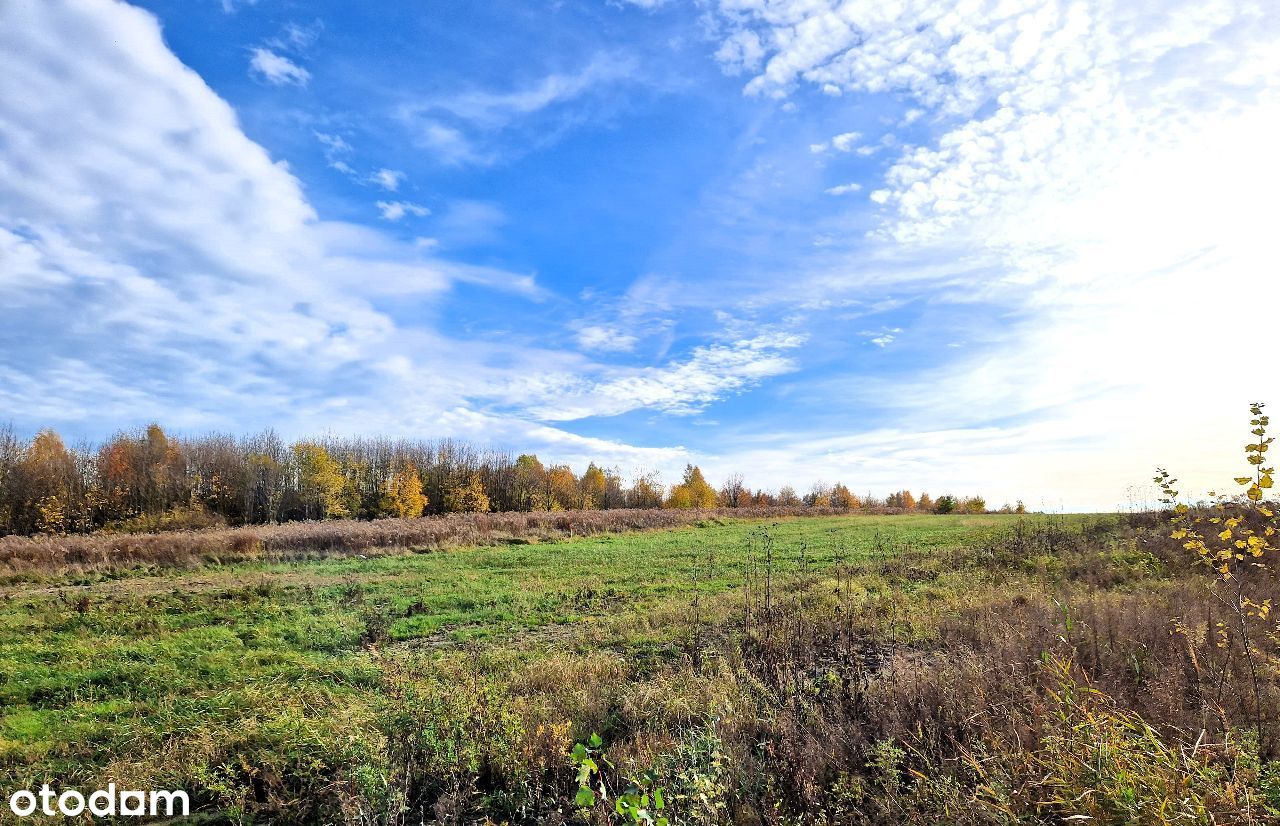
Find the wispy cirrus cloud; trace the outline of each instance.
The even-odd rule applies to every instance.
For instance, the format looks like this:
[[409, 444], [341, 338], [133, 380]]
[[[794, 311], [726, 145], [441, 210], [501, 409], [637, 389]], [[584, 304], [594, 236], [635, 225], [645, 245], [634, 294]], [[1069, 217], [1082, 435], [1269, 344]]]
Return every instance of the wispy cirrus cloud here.
[[639, 69], [639, 63], [630, 55], [599, 53], [574, 72], [551, 72], [531, 82], [520, 83], [504, 90], [473, 88], [406, 101], [397, 108], [396, 117], [407, 126], [416, 141], [434, 152], [447, 164], [493, 164], [509, 155], [494, 147], [491, 136], [517, 127], [533, 116], [561, 113], [566, 107], [610, 90], [619, 83], [636, 80]]
[[593, 378], [589, 373], [546, 375], [526, 389], [544, 400], [530, 406], [530, 413], [545, 421], [570, 421], [596, 416], [613, 416], [639, 409], [652, 409], [680, 415], [696, 414], [713, 402], [754, 387], [765, 379], [791, 372], [797, 365], [788, 353], [805, 344], [805, 336], [787, 332], [762, 332], [756, 336], [696, 347], [687, 358], [653, 367], [611, 369], [604, 378]]

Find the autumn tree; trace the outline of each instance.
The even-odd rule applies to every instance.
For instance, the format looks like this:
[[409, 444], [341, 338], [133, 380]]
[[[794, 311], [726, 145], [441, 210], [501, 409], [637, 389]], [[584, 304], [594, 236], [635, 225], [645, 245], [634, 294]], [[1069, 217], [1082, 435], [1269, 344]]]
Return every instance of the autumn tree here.
[[516, 510], [525, 511], [548, 510], [550, 505], [547, 471], [535, 454], [522, 454], [516, 458], [513, 470], [513, 504]]
[[270, 429], [241, 441], [239, 448], [244, 457], [243, 467], [242, 504], [243, 521], [247, 523], [275, 522], [279, 520], [287, 489], [291, 458], [287, 449], [277, 434]]
[[837, 482], [832, 488], [829, 496], [830, 500], [830, 506], [839, 509], [854, 509], [860, 506], [859, 500], [851, 493], [850, 489], [845, 486], [841, 483]]
[[159, 424], [153, 423], [147, 427], [142, 441], [143, 477], [143, 510], [152, 513], [163, 512], [184, 503], [186, 464], [178, 444], [169, 439]]
[[593, 463], [590, 463], [579, 482], [581, 508], [586, 509], [595, 509], [601, 507], [604, 501], [607, 487], [607, 479], [603, 471]]
[[663, 487], [657, 474], [643, 474], [636, 477], [626, 495], [626, 506], [633, 508], [658, 508], [663, 506]]
[[804, 497], [804, 504], [810, 507], [819, 507], [826, 508], [832, 506], [831, 493], [831, 488], [823, 482], [817, 482], [811, 487], [810, 492]]
[[901, 490], [890, 494], [886, 497], [885, 502], [886, 506], [892, 508], [898, 508], [910, 510], [916, 508], [916, 498], [907, 490]]
[[[155, 423], [142, 430], [116, 434], [100, 447], [70, 448], [49, 430], [27, 441], [15, 437], [11, 429], [0, 429], [0, 534], [92, 530], [96, 528], [147, 530], [218, 523], [253, 524], [305, 518], [367, 518], [424, 512], [604, 508], [795, 506], [803, 501], [786, 485], [775, 495], [763, 490], [751, 491], [738, 473], [730, 475], [718, 492], [708, 484], [700, 468], [688, 464], [678, 484], [665, 487], [656, 474], [637, 473], [626, 483], [618, 470], [592, 462], [580, 479], [567, 465], [545, 467], [536, 455], [483, 450], [456, 440], [420, 441], [329, 437], [287, 445], [270, 431], [249, 437], [215, 434], [177, 439]], [[818, 485], [802, 500], [808, 504], [841, 508], [871, 507], [872, 499], [856, 496], [843, 485]], [[908, 510], [914, 504], [908, 492], [901, 491], [890, 499]], [[914, 506], [927, 511], [936, 504], [924, 495]], [[962, 507], [978, 507], [969, 498]]]
[[557, 465], [550, 468], [547, 472], [550, 510], [569, 510], [576, 509], [580, 506], [581, 496], [577, 478], [570, 467], [566, 465]]
[[624, 485], [624, 480], [617, 466], [613, 468], [603, 470], [605, 486], [599, 507], [610, 509], [627, 507], [627, 491]]
[[18, 492], [17, 475], [23, 452], [22, 445], [10, 426], [0, 427], [0, 536], [17, 530], [14, 510]]
[[750, 490], [745, 486], [743, 477], [741, 473], [733, 473], [726, 480], [719, 493], [718, 502], [722, 507], [736, 508], [750, 505]]
[[413, 463], [408, 463], [388, 479], [384, 485], [382, 512], [401, 518], [416, 518], [421, 516], [428, 503], [427, 497], [423, 493], [422, 480], [418, 469]]
[[694, 509], [706, 509], [715, 507], [717, 498], [716, 492], [705, 479], [699, 467], [688, 464], [684, 472], [681, 483], [672, 487], [667, 500], [666, 506], [671, 508]]
[[933, 500], [927, 492], [922, 492], [922, 493], [916, 503], [916, 510], [927, 512], [931, 512], [935, 509], [935, 504]]
[[[239, 510], [248, 498], [245, 489], [250, 485], [250, 475], [246, 466], [245, 451], [242, 445], [231, 436], [215, 434], [186, 445], [187, 472], [190, 478], [189, 501], [236, 521], [249, 518]], [[300, 500], [301, 492], [295, 479], [290, 481], [299, 498], [295, 504], [305, 518], [314, 518], [322, 515], [313, 507], [309, 512]]]
[[485, 491], [483, 482], [478, 472], [473, 472], [468, 477], [449, 489], [446, 493], [444, 499], [445, 510], [452, 513], [473, 512], [487, 512], [490, 507], [490, 501]]
[[312, 442], [300, 442], [292, 446], [298, 469], [298, 487], [306, 518], [341, 518], [349, 515], [343, 495], [346, 482], [341, 466], [322, 445]]
[[56, 431], [46, 429], [37, 434], [25, 451], [17, 469], [22, 500], [18, 504], [18, 520], [24, 532], [60, 534], [81, 527], [83, 518], [82, 479], [77, 472], [76, 461]]

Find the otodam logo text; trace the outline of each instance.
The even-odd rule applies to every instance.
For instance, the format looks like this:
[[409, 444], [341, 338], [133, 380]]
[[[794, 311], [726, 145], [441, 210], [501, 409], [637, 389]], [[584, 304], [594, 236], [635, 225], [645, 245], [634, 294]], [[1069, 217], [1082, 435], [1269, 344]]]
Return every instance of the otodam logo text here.
[[39, 791], [21, 790], [13, 792], [7, 799], [10, 811], [19, 817], [29, 817], [38, 813], [48, 816], [60, 815], [74, 817], [86, 812], [98, 817], [121, 816], [128, 817], [189, 816], [189, 799], [184, 791], [145, 790], [118, 790], [113, 782], [107, 788], [86, 794], [76, 790], [57, 791], [45, 783]]

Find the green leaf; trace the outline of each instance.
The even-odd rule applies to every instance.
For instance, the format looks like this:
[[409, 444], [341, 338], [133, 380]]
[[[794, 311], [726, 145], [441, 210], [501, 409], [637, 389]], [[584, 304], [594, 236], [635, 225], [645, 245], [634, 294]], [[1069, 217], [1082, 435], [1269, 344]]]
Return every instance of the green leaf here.
[[589, 739], [589, 742], [592, 748], [599, 748], [603, 745], [603, 741], [601, 737], [596, 733], [592, 733]]
[[578, 790], [575, 800], [576, 804], [581, 807], [587, 807], [594, 806], [596, 801], [596, 797], [593, 791], [587, 787], [583, 787]]
[[653, 793], [655, 809], [662, 810], [664, 807], [664, 802], [661, 790], [655, 788]]

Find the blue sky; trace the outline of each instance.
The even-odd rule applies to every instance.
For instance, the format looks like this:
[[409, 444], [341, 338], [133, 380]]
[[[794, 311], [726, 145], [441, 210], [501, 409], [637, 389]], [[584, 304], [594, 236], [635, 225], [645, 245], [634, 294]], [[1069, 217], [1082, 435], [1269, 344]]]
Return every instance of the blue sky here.
[[46, 425], [87, 440], [157, 419], [175, 429], [464, 437], [584, 465], [590, 459], [674, 476], [687, 460], [763, 487], [841, 480], [858, 490], [983, 491], [996, 502], [1022, 497], [1034, 508], [1115, 507], [1164, 463], [1209, 488], [1228, 475], [1248, 400], [1280, 399], [1272, 370], [1221, 369], [1241, 344], [1243, 320], [1275, 299], [1271, 195], [1280, 176], [1267, 136], [1280, 124], [1277, 16], [1250, 2], [864, 2], [857, 0], [585, 0], [577, 2], [379, 2], [12, 0], [0, 7], [0, 414], [26, 433]]

